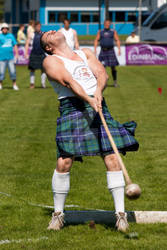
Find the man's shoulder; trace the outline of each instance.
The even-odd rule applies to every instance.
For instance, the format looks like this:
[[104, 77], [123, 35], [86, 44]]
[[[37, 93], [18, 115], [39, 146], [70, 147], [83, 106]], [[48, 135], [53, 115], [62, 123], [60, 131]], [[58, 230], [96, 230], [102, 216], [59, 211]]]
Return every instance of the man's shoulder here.
[[54, 60], [54, 57], [51, 55], [46, 55], [46, 56], [43, 61], [46, 63], [48, 63]]
[[114, 34], [117, 33], [115, 29], [111, 28], [110, 27], [109, 32], [110, 34]]
[[132, 37], [130, 36], [128, 36], [125, 41], [126, 42], [130, 41]]
[[53, 74], [58, 76], [62, 75], [63, 69], [64, 69], [64, 65], [62, 60], [56, 56], [52, 55], [48, 55], [43, 61], [43, 68], [47, 75], [52, 78], [51, 76], [53, 75]]
[[69, 31], [71, 31], [76, 34], [77, 33], [76, 30], [70, 27]]
[[138, 39], [139, 39], [139, 35], [135, 35], [135, 38]]
[[51, 55], [47, 55], [44, 59], [42, 63], [45, 70], [49, 67], [51, 67], [49, 66], [53, 64], [53, 59]]
[[47, 66], [52, 65], [53, 65], [54, 61], [55, 62], [57, 63], [61, 61], [60, 60], [57, 56], [51, 55], [47, 55], [44, 60], [43, 63], [43, 64]]

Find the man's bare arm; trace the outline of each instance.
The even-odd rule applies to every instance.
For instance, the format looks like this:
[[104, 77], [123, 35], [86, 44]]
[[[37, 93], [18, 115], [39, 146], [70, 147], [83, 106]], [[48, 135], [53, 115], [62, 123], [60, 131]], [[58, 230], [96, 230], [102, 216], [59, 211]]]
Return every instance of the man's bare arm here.
[[87, 56], [88, 64], [88, 65], [95, 76], [97, 80], [97, 85], [100, 90], [103, 91], [106, 85], [107, 79], [108, 81], [108, 76], [104, 67], [101, 63], [96, 57], [93, 52], [89, 49], [87, 48], [83, 48], [85, 49], [82, 49], [86, 55]]
[[94, 52], [96, 56], [96, 49], [98, 45], [98, 41], [100, 40], [100, 31], [98, 31], [97, 35], [94, 41]]
[[31, 40], [31, 36], [28, 36], [27, 41], [26, 39], [25, 50], [25, 58], [28, 58], [29, 57], [28, 54], [29, 45]]
[[88, 63], [89, 66], [91, 70], [95, 76], [97, 80], [97, 86], [96, 90], [94, 94], [94, 96], [96, 99], [99, 107], [101, 108], [101, 103], [103, 98], [102, 93], [106, 85], [107, 79], [108, 81], [108, 76], [104, 67], [101, 63], [96, 57], [93, 52], [89, 49], [85, 49], [87, 48], [83, 49], [83, 50], [87, 57]]
[[79, 48], [79, 43], [77, 33], [74, 29], [73, 31], [74, 35], [75, 49], [78, 50]]
[[118, 48], [118, 55], [121, 55], [120, 42], [119, 37], [116, 31], [114, 31], [114, 39], [116, 42], [116, 44]]
[[43, 63], [43, 67], [49, 79], [52, 80], [59, 82], [60, 84], [69, 88], [80, 98], [87, 102], [97, 111], [98, 111], [97, 102], [95, 99], [96, 98], [91, 98], [91, 97], [87, 95], [83, 88], [73, 79], [71, 74], [66, 70], [62, 61], [58, 58], [51, 56], [49, 56], [45, 58]]

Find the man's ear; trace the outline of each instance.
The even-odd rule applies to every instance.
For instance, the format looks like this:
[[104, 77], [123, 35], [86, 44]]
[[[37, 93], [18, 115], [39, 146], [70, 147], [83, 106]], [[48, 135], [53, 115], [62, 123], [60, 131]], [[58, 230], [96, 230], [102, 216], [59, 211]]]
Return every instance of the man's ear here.
[[45, 49], [49, 54], [52, 54], [52, 48], [48, 46], [46, 46]]

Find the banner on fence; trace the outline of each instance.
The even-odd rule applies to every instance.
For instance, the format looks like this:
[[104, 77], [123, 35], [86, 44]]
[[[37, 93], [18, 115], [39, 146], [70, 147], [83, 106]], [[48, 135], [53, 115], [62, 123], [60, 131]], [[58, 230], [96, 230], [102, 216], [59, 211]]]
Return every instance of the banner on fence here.
[[[167, 64], [167, 45], [163, 45], [157, 44], [156, 45], [150, 44], [127, 44], [121, 46], [121, 54], [122, 55], [118, 56], [118, 50], [116, 46], [114, 47], [116, 54], [117, 58], [119, 62], [119, 65], [154, 65]], [[18, 46], [18, 50], [19, 56], [18, 61], [15, 63], [18, 65], [27, 65], [29, 61], [29, 60], [25, 58], [25, 47], [23, 46]], [[93, 46], [80, 46], [81, 50], [83, 48], [88, 47], [94, 51], [94, 50]], [[100, 47], [98, 47], [97, 50], [97, 54], [96, 56], [98, 57], [100, 51]], [[31, 49], [30, 47], [28, 52], [30, 56]]]
[[161, 45], [143, 44], [135, 44], [131, 45], [126, 45], [126, 65], [154, 65], [167, 64], [167, 45]]
[[[18, 48], [18, 60], [16, 62], [17, 65], [27, 65], [29, 63], [29, 59], [25, 58], [25, 46], [23, 45], [19, 45]], [[31, 49], [30, 47], [28, 50], [28, 54], [30, 55]]]

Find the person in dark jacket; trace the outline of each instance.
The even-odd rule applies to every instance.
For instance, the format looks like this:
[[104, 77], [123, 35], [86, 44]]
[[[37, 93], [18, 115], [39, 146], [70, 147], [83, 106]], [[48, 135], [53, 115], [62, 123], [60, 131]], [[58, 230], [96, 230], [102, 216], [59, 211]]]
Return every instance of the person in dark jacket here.
[[[28, 68], [30, 71], [30, 87], [32, 90], [35, 86], [35, 70], [40, 69], [41, 71], [41, 84], [42, 88], [44, 88], [46, 87], [45, 83], [46, 79], [46, 75], [43, 71], [42, 67], [42, 63], [45, 57], [45, 53], [44, 52], [41, 48], [40, 43], [40, 38], [42, 34], [41, 30], [41, 26], [40, 22], [37, 21], [35, 24], [35, 31], [33, 35], [33, 41], [32, 39], [32, 35], [31, 37], [29, 36], [26, 42], [25, 49], [25, 57], [27, 58], [29, 57], [29, 63]], [[32, 47], [30, 55], [30, 58], [29, 55], [28, 54], [29, 46], [31, 39], [32, 41]]]
[[99, 59], [104, 66], [105, 67], [111, 67], [111, 71], [114, 82], [114, 84], [110, 86], [116, 87], [120, 87], [119, 86], [117, 83], [117, 75], [116, 66], [120, 64], [119, 63], [115, 54], [114, 47], [114, 41], [115, 41], [118, 48], [118, 56], [120, 56], [121, 55], [120, 44], [119, 36], [115, 30], [110, 28], [111, 23], [110, 20], [105, 20], [104, 24], [104, 28], [103, 30], [99, 30], [96, 37], [94, 41], [94, 51], [96, 55], [96, 49], [98, 45], [98, 42], [100, 42], [100, 46], [101, 48], [99, 56]]

